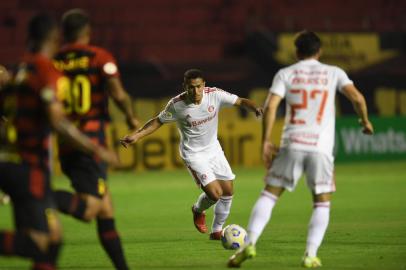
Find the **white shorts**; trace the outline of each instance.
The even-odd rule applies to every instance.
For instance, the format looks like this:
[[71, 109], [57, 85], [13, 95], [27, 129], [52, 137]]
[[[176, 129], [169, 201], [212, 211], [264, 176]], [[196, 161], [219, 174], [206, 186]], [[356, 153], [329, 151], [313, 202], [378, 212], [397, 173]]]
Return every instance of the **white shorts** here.
[[269, 185], [277, 187], [283, 187], [289, 191], [293, 191], [304, 171], [306, 175], [307, 184], [314, 194], [328, 193], [336, 191], [334, 172], [334, 160], [333, 156], [330, 156], [323, 153], [315, 152], [309, 152], [284, 148], [282, 148], [273, 162], [265, 177], [265, 182]]
[[216, 180], [224, 180], [222, 181], [234, 180], [235, 176], [232, 171], [230, 166], [225, 156], [223, 151], [219, 151], [214, 155], [209, 155], [205, 154], [199, 155], [195, 155], [191, 158], [183, 159], [190, 173], [198, 186], [205, 186], [212, 182]]

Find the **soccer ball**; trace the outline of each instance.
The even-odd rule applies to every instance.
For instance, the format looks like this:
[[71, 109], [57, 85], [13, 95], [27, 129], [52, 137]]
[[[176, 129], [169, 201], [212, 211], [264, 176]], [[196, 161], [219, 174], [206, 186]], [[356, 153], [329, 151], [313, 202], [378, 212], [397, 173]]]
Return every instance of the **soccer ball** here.
[[237, 249], [244, 245], [247, 241], [247, 233], [244, 228], [240, 226], [235, 224], [232, 224], [227, 226], [222, 230], [221, 235], [221, 240], [222, 244], [225, 249]]

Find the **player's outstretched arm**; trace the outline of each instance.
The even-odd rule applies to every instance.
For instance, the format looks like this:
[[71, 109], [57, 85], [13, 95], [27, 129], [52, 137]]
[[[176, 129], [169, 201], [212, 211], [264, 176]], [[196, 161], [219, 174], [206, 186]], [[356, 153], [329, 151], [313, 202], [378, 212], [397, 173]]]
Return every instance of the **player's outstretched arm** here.
[[354, 109], [360, 118], [359, 122], [363, 127], [363, 133], [366, 134], [370, 135], [374, 133], [373, 124], [369, 121], [366, 102], [364, 97], [356, 87], [352, 84], [348, 84], [343, 87], [342, 91], [345, 96], [352, 102]]
[[126, 148], [130, 145], [135, 143], [139, 140], [148, 135], [154, 132], [158, 129], [164, 124], [160, 122], [160, 121], [158, 117], [149, 120], [144, 126], [133, 133], [125, 136], [121, 139], [120, 140], [121, 145], [122, 145]]
[[128, 127], [131, 129], [136, 129], [140, 127], [140, 121], [136, 118], [133, 110], [131, 98], [128, 94], [124, 89], [122, 84], [119, 78], [114, 77], [108, 79], [107, 86], [110, 95], [115, 103], [121, 111], [125, 114]]
[[238, 106], [243, 107], [255, 113], [257, 117], [259, 117], [263, 114], [263, 110], [261, 107], [257, 107], [255, 103], [252, 101], [248, 99], [242, 98], [238, 98], [234, 105]]
[[282, 99], [280, 96], [273, 94], [269, 94], [266, 100], [264, 108], [264, 116], [262, 122], [262, 157], [266, 168], [270, 168], [272, 161], [272, 155], [276, 154], [278, 150], [271, 142], [271, 136], [273, 127], [275, 122], [277, 109]]
[[99, 145], [95, 144], [86, 136], [75, 127], [65, 116], [63, 111], [62, 104], [54, 101], [49, 103], [47, 107], [47, 111], [49, 120], [52, 127], [59, 135], [67, 139], [72, 143], [79, 149], [85, 152], [97, 155], [99, 157], [104, 161], [114, 166], [118, 166], [119, 162], [117, 157], [115, 153]]

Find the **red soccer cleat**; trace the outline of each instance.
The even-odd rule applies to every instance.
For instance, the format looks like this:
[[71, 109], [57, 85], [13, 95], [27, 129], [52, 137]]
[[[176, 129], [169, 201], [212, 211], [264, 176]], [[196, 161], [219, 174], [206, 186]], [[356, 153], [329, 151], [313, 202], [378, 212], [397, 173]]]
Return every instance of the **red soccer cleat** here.
[[218, 232], [212, 232], [210, 235], [210, 240], [221, 240], [221, 234], [222, 232], [220, 231], [216, 231]]
[[200, 213], [196, 212], [194, 208], [194, 206], [192, 206], [193, 219], [194, 223], [195, 226], [198, 231], [202, 233], [207, 233], [208, 231], [208, 229], [206, 225], [205, 216], [206, 216], [204, 212]]

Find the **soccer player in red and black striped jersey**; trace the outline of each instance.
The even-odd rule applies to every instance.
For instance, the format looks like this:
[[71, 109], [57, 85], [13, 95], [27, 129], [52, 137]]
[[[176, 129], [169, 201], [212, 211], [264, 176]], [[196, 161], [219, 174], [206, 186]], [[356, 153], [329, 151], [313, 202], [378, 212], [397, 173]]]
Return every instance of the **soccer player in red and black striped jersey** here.
[[58, 49], [59, 39], [58, 23], [47, 15], [37, 15], [31, 19], [28, 29], [28, 39], [29, 51], [23, 58], [15, 77], [9, 85], [0, 89], [0, 115], [5, 116], [0, 123], [0, 188], [11, 196], [13, 204], [16, 231], [0, 231], [0, 255], [7, 256], [20, 256], [30, 258], [34, 261], [33, 269], [42, 269], [47, 270], [56, 269], [56, 261], [61, 241], [61, 230], [54, 206], [55, 205], [50, 187], [50, 170], [49, 166], [50, 146], [50, 133], [52, 129], [84, 151], [98, 155], [102, 159], [113, 164], [117, 163], [117, 157], [111, 152], [95, 144], [85, 136], [70, 122], [65, 118], [62, 105], [56, 98], [55, 92], [60, 81], [60, 73], [53, 67], [52, 58]]
[[[139, 124], [133, 113], [131, 99], [123, 88], [115, 59], [109, 52], [99, 47], [89, 45], [91, 28], [88, 15], [81, 9], [73, 9], [63, 14], [62, 23], [64, 38], [67, 43], [60, 51], [55, 58], [55, 66], [64, 73], [66, 77], [65, 84], [66, 90], [58, 96], [64, 101], [65, 110], [82, 131], [92, 138], [95, 143], [106, 146], [105, 128], [109, 121], [108, 108], [108, 100], [110, 96], [126, 116], [128, 126], [131, 130], [137, 128]], [[104, 163], [90, 155], [77, 152], [61, 140], [60, 144], [60, 159], [63, 172], [69, 177], [76, 194], [65, 191], [56, 191], [56, 197], [59, 210], [76, 218], [83, 221], [97, 220], [97, 229], [99, 238], [103, 247], [117, 269], [128, 269], [120, 239], [116, 229], [110, 192], [106, 185], [107, 169]]]

